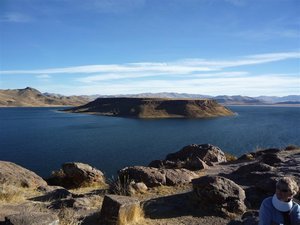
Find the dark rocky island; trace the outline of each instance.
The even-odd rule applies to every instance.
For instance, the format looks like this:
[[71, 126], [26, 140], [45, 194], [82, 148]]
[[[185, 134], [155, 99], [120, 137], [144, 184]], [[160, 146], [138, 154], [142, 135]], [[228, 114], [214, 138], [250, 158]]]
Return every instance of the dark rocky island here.
[[104, 115], [113, 116], [130, 117], [141, 118], [203, 118], [223, 116], [229, 116], [235, 114], [227, 108], [219, 104], [215, 100], [199, 99], [177, 99], [155, 98], [127, 98], [99, 98], [87, 104], [69, 109], [63, 111], [78, 113], [87, 113]]

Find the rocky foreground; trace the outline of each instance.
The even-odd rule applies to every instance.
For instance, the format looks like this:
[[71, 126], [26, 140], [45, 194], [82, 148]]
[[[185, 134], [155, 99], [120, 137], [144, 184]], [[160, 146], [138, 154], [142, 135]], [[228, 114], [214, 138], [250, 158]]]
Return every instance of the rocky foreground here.
[[225, 107], [219, 104], [215, 100], [201, 99], [203, 100], [195, 99], [175, 99], [153, 98], [99, 98], [85, 105], [65, 110], [66, 111], [76, 113], [89, 113], [112, 116], [130, 117], [141, 118], [202, 118], [222, 116], [226, 116], [235, 115], [232, 111]]
[[[269, 149], [259, 150], [243, 155], [238, 159], [225, 153], [218, 147], [208, 144], [198, 145], [194, 144], [185, 147], [177, 152], [167, 155], [165, 159], [157, 160], [150, 162], [149, 166], [134, 166], [124, 168], [118, 171], [119, 177], [115, 180], [107, 179], [101, 171], [86, 164], [73, 162], [63, 164], [61, 169], [55, 171], [45, 180], [40, 177], [33, 172], [11, 162], [0, 161], [0, 224], [27, 225], [35, 224], [42, 225], [76, 225], [80, 224], [93, 225], [100, 224], [104, 225], [115, 224], [123, 225], [127, 224], [138, 225], [150, 224], [157, 225], [167, 224], [172, 225], [183, 224], [196, 225], [254, 225], [258, 223], [258, 209], [261, 202], [264, 198], [274, 193], [276, 181], [282, 176], [294, 176], [300, 186], [300, 148], [295, 146], [289, 146], [284, 149]], [[299, 193], [295, 198], [299, 199]]]

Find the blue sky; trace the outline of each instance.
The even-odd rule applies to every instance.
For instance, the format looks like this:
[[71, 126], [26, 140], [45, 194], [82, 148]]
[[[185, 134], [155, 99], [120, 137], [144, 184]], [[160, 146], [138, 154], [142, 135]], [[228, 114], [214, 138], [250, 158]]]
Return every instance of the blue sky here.
[[300, 93], [300, 0], [294, 0], [0, 0], [0, 89], [8, 89], [23, 88], [28, 86], [36, 88], [43, 92], [49, 92], [67, 95], [98, 94], [130, 94], [146, 92], [173, 92], [216, 95], [246, 95], [250, 96], [269, 95], [283, 96]]

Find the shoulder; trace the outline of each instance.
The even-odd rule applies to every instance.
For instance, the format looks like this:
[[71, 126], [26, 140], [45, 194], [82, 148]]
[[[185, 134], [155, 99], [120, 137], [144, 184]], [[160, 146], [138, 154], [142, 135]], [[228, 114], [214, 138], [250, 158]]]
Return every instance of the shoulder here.
[[299, 206], [298, 202], [293, 201], [293, 209], [299, 212], [300, 212], [300, 204]]
[[272, 205], [272, 197], [268, 197], [264, 199], [262, 203], [262, 205], [268, 206], [266, 205]]
[[273, 197], [269, 197], [265, 198], [262, 202], [260, 207], [260, 211], [263, 211], [268, 210], [268, 211], [273, 209], [272, 198]]

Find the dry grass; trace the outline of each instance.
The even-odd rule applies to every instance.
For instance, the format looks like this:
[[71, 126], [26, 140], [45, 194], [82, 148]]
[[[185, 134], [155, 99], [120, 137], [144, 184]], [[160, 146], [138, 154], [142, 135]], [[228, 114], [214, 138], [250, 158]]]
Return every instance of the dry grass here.
[[140, 200], [145, 200], [149, 199], [154, 198], [171, 195], [187, 192], [192, 191], [192, 184], [181, 184], [183, 185], [171, 186], [160, 186], [152, 188], [149, 188], [147, 192], [142, 194], [143, 193], [137, 193], [132, 196], [135, 197], [139, 199]]
[[116, 180], [113, 176], [112, 178], [108, 180], [109, 188], [109, 192], [113, 194], [120, 195], [130, 195], [128, 186], [129, 187], [131, 180], [126, 176], [124, 176], [121, 181], [120, 177], [117, 177]]
[[76, 212], [75, 214], [74, 210], [67, 208], [63, 208], [59, 211], [58, 215], [59, 219], [59, 225], [80, 225], [81, 223], [81, 222], [76, 216]]
[[109, 187], [109, 185], [107, 184], [95, 184], [97, 183], [94, 184], [89, 186], [79, 187], [81, 188], [67, 189], [74, 194], [86, 194], [94, 192], [103, 192], [104, 194], [108, 191]]
[[0, 184], [0, 203], [20, 203], [25, 202], [27, 198], [38, 196], [40, 194], [38, 191], [26, 188], [22, 188], [13, 186], [12, 185]]
[[138, 203], [136, 204], [135, 204], [130, 207], [125, 207], [121, 209], [119, 213], [118, 224], [121, 225], [127, 225], [131, 223], [135, 223], [140, 221], [143, 220], [144, 216], [143, 211]]
[[16, 188], [12, 186], [8, 186], [4, 184], [3, 183], [0, 187], [0, 203], [5, 203], [20, 202], [25, 201], [24, 194], [19, 188]]
[[300, 147], [296, 145], [288, 145], [285, 149], [286, 151], [287, 149], [287, 151], [300, 149]]
[[225, 153], [225, 155], [227, 162], [229, 162], [237, 160], [237, 157], [229, 153]]

